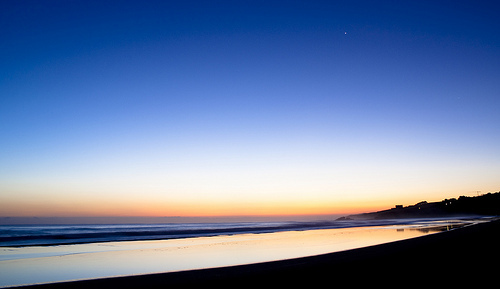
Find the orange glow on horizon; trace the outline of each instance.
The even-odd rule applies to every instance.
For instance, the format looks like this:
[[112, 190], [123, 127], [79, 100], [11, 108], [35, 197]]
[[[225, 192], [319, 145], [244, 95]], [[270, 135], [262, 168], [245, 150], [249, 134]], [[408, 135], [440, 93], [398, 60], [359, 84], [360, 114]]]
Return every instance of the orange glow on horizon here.
[[388, 205], [383, 203], [368, 202], [362, 203], [347, 202], [343, 203], [283, 202], [224, 202], [208, 201], [190, 202], [172, 201], [154, 202], [150, 200], [130, 200], [98, 202], [94, 200], [64, 201], [52, 202], [31, 200], [21, 202], [5, 202], [0, 205], [1, 216], [18, 217], [30, 217], [34, 216], [41, 217], [219, 217], [242, 216], [299, 216], [322, 215], [347, 215], [381, 210], [391, 208], [393, 204]]
[[[41, 195], [34, 194], [29, 198], [17, 199], [14, 194], [0, 196], [0, 217], [154, 217], [237, 217], [294, 216], [346, 215], [378, 211], [392, 208], [395, 204], [411, 205], [423, 200], [423, 198], [410, 196], [400, 199], [395, 196], [368, 196], [352, 194], [345, 194], [340, 197], [333, 195], [325, 195], [325, 197], [315, 195], [289, 194], [285, 199], [277, 194], [255, 195], [250, 196], [206, 194], [194, 195], [187, 194], [179, 196], [147, 193], [141, 194], [87, 194], [83, 195], [54, 193]], [[436, 201], [431, 199], [427, 201]]]

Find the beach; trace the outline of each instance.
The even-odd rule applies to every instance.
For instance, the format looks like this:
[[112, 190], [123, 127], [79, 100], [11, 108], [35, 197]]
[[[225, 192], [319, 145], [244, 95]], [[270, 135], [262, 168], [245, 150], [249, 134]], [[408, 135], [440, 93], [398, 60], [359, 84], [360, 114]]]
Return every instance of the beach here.
[[200, 286], [212, 285], [220, 287], [276, 285], [317, 285], [341, 282], [360, 284], [388, 284], [402, 280], [431, 283], [442, 282], [446, 284], [468, 282], [472, 284], [488, 284], [495, 281], [495, 272], [500, 252], [498, 246], [500, 235], [500, 220], [495, 220], [453, 230], [392, 242], [332, 253], [284, 260], [244, 265], [166, 273], [150, 274], [69, 282], [55, 283], [31, 286], [26, 288], [161, 288], [169, 286]]

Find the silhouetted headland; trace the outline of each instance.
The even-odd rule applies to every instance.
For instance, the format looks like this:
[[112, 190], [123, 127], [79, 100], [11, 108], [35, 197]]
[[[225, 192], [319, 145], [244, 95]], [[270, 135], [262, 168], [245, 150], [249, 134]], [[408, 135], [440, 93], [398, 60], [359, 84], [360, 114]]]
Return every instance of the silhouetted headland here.
[[428, 218], [441, 217], [464, 216], [500, 216], [500, 192], [495, 192], [473, 197], [462, 196], [457, 199], [445, 199], [439, 202], [430, 202], [423, 201], [416, 204], [405, 207], [398, 205], [391, 209], [375, 212], [351, 215], [337, 219], [340, 220], [380, 219], [409, 218]]

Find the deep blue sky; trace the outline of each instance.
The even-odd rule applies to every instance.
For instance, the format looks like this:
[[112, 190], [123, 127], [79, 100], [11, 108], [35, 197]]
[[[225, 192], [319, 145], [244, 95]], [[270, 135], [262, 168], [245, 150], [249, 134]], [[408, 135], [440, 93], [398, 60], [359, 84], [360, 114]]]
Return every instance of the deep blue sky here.
[[[294, 1], [1, 1], [0, 12], [0, 204], [2, 215], [93, 215], [117, 214], [148, 215], [195, 214], [200, 207], [214, 207], [208, 214], [235, 214], [234, 207], [244, 214], [336, 212], [349, 209], [382, 206], [408, 202], [498, 190], [500, 186], [500, 7], [491, 1]], [[118, 199], [118, 203], [101, 208], [97, 205]]]

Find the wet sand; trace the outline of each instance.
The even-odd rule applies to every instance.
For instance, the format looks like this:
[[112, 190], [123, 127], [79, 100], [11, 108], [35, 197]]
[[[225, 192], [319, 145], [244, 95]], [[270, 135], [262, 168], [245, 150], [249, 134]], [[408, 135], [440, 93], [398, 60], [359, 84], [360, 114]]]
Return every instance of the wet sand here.
[[[464, 225], [464, 221], [448, 220], [443, 222], [437, 221], [422, 221], [410, 224], [400, 225], [375, 226], [276, 232], [269, 233], [225, 235], [206, 237], [144, 241], [126, 241], [49, 246], [8, 247], [0, 248], [0, 287], [50, 283], [138, 275], [185, 271], [209, 268], [216, 268], [268, 262], [331, 253], [407, 239], [433, 233], [449, 228]], [[469, 220], [469, 224], [481, 220]]]
[[321, 287], [371, 285], [393, 286], [424, 285], [475, 285], [496, 284], [500, 250], [500, 219], [490, 222], [469, 226], [451, 231], [433, 234], [406, 240], [316, 256], [238, 266], [177, 272], [111, 278], [30, 286], [25, 288], [165, 288], [171, 286], [204, 286], [211, 285], [224, 288], [244, 286], [270, 287], [275, 286], [316, 286]]

